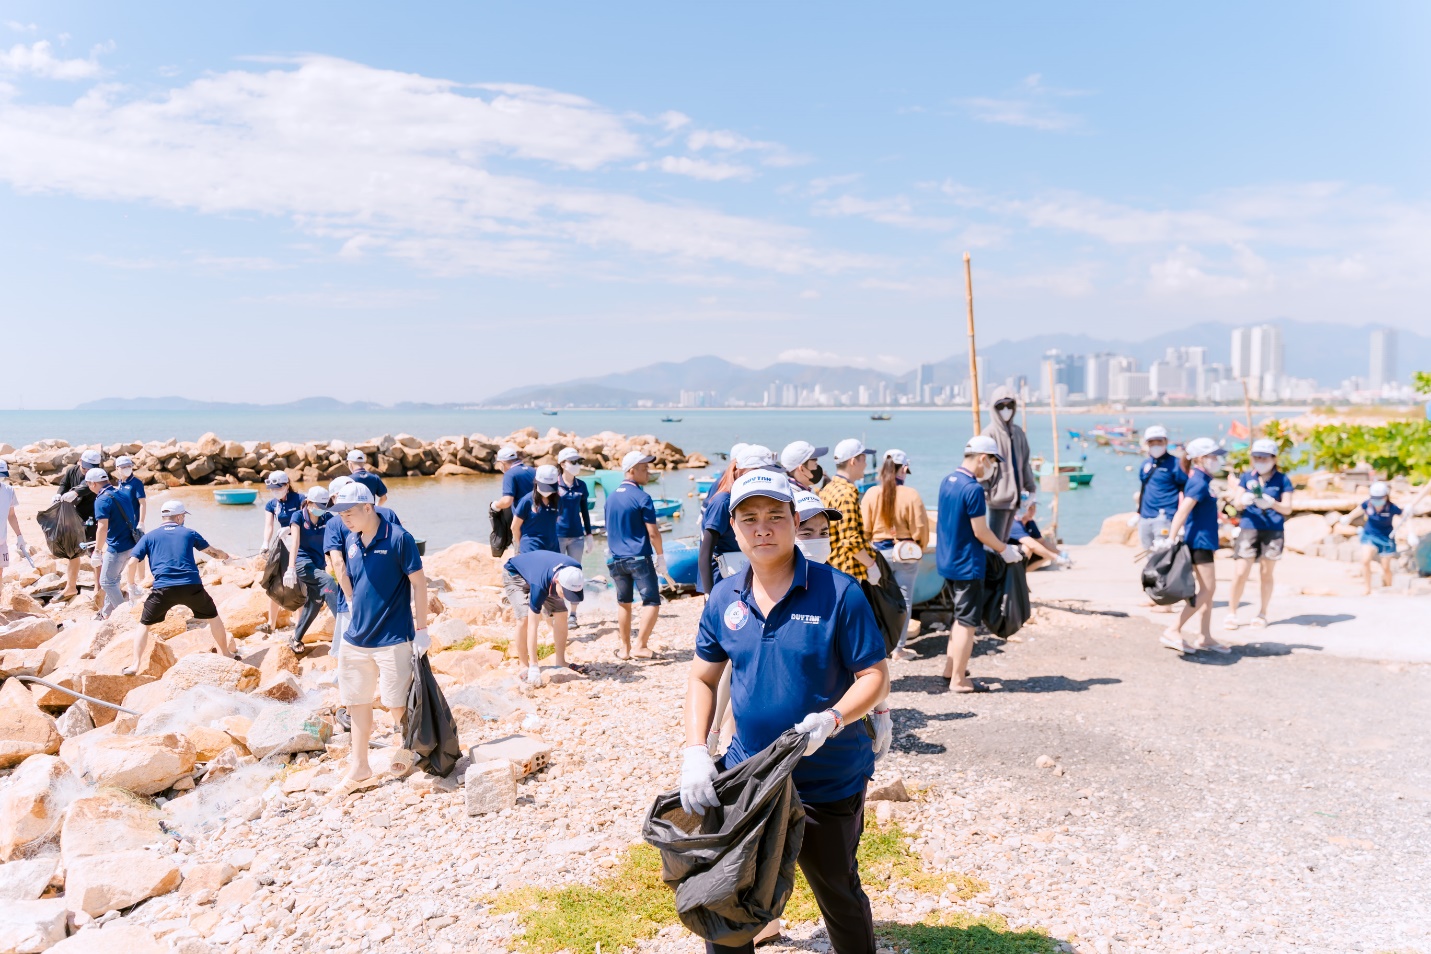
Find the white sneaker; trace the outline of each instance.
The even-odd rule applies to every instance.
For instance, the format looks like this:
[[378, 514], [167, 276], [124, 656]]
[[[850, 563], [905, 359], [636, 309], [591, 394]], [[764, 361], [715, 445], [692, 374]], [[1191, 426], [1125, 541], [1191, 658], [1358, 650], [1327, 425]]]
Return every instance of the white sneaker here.
[[532, 686], [542, 686], [542, 677], [539, 665], [531, 665], [528, 669], [526, 676], [527, 683]]

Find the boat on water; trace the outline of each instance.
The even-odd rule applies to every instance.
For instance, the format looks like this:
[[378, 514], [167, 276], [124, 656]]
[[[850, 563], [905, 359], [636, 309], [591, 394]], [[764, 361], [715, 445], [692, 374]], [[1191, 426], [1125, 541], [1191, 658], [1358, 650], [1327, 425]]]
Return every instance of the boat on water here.
[[712, 476], [701, 478], [696, 480], [696, 491], [702, 497], [706, 496], [717, 481], [718, 477]]
[[[1091, 484], [1094, 474], [1087, 470], [1085, 460], [1072, 463], [1059, 463], [1058, 474], [1066, 479], [1070, 488], [1077, 487], [1085, 487]], [[1052, 462], [1044, 460], [1040, 457], [1035, 457], [1031, 462], [1037, 476], [1041, 479], [1052, 476], [1054, 472]]]
[[872, 413], [870, 416], [870, 420], [875, 421], [891, 421], [893, 416], [888, 413], [879, 412], [881, 413]]
[[557, 416], [559, 412], [555, 410], [542, 410], [541, 412], [542, 416]]
[[1115, 424], [1099, 424], [1093, 428], [1091, 435], [1096, 443], [1102, 446], [1109, 446], [1115, 443], [1125, 443], [1130, 441], [1136, 444], [1139, 436], [1139, 431], [1130, 419], [1124, 419]]
[[682, 422], [683, 418], [675, 417], [665, 417], [661, 418], [661, 423], [677, 423]]
[[216, 503], [223, 505], [251, 505], [256, 501], [258, 493], [257, 489], [231, 488], [221, 488], [213, 491]]
[[[604, 497], [616, 491], [625, 479], [624, 473], [618, 470], [600, 469], [589, 475], [581, 475], [577, 478], [586, 483], [589, 495], [588, 502], [588, 510], [595, 510], [598, 488]], [[684, 502], [679, 499], [653, 495], [652, 499], [657, 518], [673, 518], [680, 514]], [[655, 485], [650, 485], [648, 489], [656, 491]]]

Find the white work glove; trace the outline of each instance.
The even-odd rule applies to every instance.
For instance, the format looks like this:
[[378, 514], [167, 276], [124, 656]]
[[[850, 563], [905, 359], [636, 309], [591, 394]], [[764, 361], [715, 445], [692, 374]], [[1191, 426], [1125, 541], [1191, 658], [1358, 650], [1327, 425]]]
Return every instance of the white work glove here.
[[297, 580], [296, 567], [291, 564], [285, 572], [282, 581], [284, 586], [291, 589], [297, 587]]
[[808, 735], [808, 741], [805, 756], [813, 755], [837, 729], [838, 725], [834, 713], [828, 710], [809, 714], [794, 726], [795, 730]]
[[867, 569], [867, 578], [871, 585], [878, 585], [882, 577], [878, 562], [874, 562]]
[[70, 490], [63, 494], [60, 499], [66, 502], [72, 503], [77, 500], [78, 494], [76, 490]]
[[56, 493], [53, 496], [50, 502], [51, 507], [59, 502], [60, 502], [62, 498], [60, 494]]
[[1252, 492], [1246, 490], [1239, 498], [1237, 504], [1239, 508], [1244, 510], [1256, 506], [1257, 498]]
[[27, 556], [29, 552], [27, 544], [23, 535], [17, 534], [16, 537], [16, 544], [19, 552], [22, 556]]
[[870, 714], [875, 733], [872, 747], [876, 762], [888, 752], [892, 738], [892, 716], [889, 708], [873, 710]]
[[428, 629], [424, 627], [416, 630], [413, 642], [415, 652], [420, 655], [426, 655], [429, 651], [431, 644], [431, 640], [428, 633]]
[[1126, 524], [1129, 528], [1134, 528], [1138, 527], [1141, 519], [1139, 514], [1135, 513], [1131, 515]]
[[692, 815], [703, 815], [706, 809], [718, 807], [720, 803], [713, 784], [718, 773], [706, 745], [692, 745], [683, 749], [683, 763], [680, 779], [680, 798], [683, 810]]
[[669, 583], [674, 583], [670, 576], [664, 555], [660, 554], [655, 556], [654, 561], [654, 565], [658, 576], [665, 578]]
[[[1418, 535], [1413, 532], [1408, 532], [1406, 538], [1407, 544], [1409, 548], [1414, 549], [1418, 546], [1420, 539]], [[23, 549], [23, 541], [21, 545]]]
[[1024, 556], [1022, 549], [1016, 544], [1007, 544], [1000, 554], [1006, 563], [1012, 564], [1023, 562]]
[[1170, 548], [1173, 542], [1171, 534], [1164, 536], [1159, 536], [1155, 538], [1150, 551], [1156, 552]]

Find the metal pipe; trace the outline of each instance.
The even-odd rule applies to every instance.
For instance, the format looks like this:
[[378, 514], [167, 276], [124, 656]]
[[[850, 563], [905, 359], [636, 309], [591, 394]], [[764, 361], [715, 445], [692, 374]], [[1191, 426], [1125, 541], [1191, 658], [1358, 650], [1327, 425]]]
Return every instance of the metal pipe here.
[[16, 679], [22, 682], [29, 682], [38, 683], [49, 688], [66, 693], [88, 702], [111, 708], [124, 713], [139, 716], [141, 713], [110, 702], [92, 697], [34, 676], [15, 676]]

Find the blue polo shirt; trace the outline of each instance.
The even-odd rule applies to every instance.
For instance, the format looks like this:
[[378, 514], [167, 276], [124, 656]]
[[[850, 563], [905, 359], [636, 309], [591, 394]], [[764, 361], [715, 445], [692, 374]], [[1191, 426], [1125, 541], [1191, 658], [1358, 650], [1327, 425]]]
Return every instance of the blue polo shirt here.
[[646, 524], [655, 524], [657, 519], [651, 497], [634, 482], [625, 479], [615, 491], [608, 495], [605, 507], [605, 523], [610, 556], [614, 559], [653, 555], [653, 550]]
[[[322, 549], [324, 553], [346, 550], [349, 532], [340, 517], [336, 514], [331, 514], [331, 519], [326, 523]], [[375, 505], [374, 510], [385, 519], [398, 526], [402, 526], [401, 521], [393, 510], [385, 506]]]
[[286, 528], [294, 517], [301, 509], [305, 499], [303, 495], [291, 489], [283, 498], [271, 498], [264, 506], [265, 511], [275, 515], [277, 527]]
[[408, 575], [423, 568], [416, 542], [410, 533], [385, 518], [380, 518], [378, 528], [369, 544], [363, 545], [359, 534], [349, 533], [344, 553], [347, 571], [353, 592], [350, 621], [344, 637], [347, 643], [366, 648], [376, 648], [411, 641], [415, 635], [411, 587]]
[[325, 544], [328, 524], [335, 521], [341, 522], [334, 513], [326, 512], [318, 514], [316, 520], [305, 505], [292, 520], [291, 525], [299, 528], [299, 557], [307, 560], [320, 569], [324, 565]]
[[137, 505], [128, 493], [116, 487], [107, 487], [98, 495], [95, 505], [95, 520], [108, 520], [106, 539], [106, 548], [116, 553], [126, 552], [135, 546], [134, 532], [138, 530]]
[[388, 494], [388, 488], [380, 476], [369, 470], [351, 473], [352, 479], [368, 488], [376, 500]]
[[589, 491], [584, 481], [577, 479], [570, 487], [563, 481], [559, 481], [557, 487], [559, 498], [557, 526], [556, 532], [559, 538], [574, 538], [583, 536], [591, 532], [589, 509]]
[[938, 494], [936, 562], [939, 573], [945, 579], [962, 581], [985, 578], [986, 561], [983, 546], [973, 532], [972, 519], [987, 514], [986, 494], [983, 487], [970, 472], [961, 467], [944, 479]]
[[[717, 582], [701, 615], [695, 655], [706, 662], [731, 664], [731, 704], [737, 731], [723, 759], [727, 769], [761, 751], [805, 716], [834, 706], [854, 682], [856, 672], [875, 666], [885, 658], [884, 640], [858, 581], [826, 565], [809, 562], [797, 549], [792, 587], [764, 618], [750, 590], [750, 571]], [[800, 760], [792, 777], [802, 800], [818, 804], [840, 800], [861, 791], [873, 773], [874, 761], [870, 739], [860, 725], [848, 725], [813, 754]]]
[[[1241, 477], [1240, 484], [1245, 490], [1249, 490], [1257, 483], [1262, 484], [1262, 496], [1278, 501], [1293, 491], [1293, 486], [1289, 478], [1279, 470], [1276, 470], [1265, 476], [1250, 472]], [[1261, 530], [1284, 531], [1285, 517], [1276, 511], [1261, 507], [1248, 507], [1240, 513], [1240, 527]]]
[[1170, 520], [1179, 506], [1180, 498], [1189, 477], [1182, 469], [1179, 459], [1171, 454], [1166, 453], [1158, 458], [1149, 457], [1142, 464], [1140, 470], [1140, 480], [1143, 488], [1139, 516], [1150, 519], [1156, 518], [1161, 509]]
[[709, 493], [702, 510], [701, 521], [701, 529], [715, 531], [717, 535], [714, 548], [716, 554], [739, 551], [739, 545], [733, 530], [730, 514], [730, 493], [726, 491]]
[[1211, 476], [1199, 468], [1193, 468], [1188, 477], [1184, 492], [1185, 497], [1197, 501], [1185, 523], [1185, 540], [1192, 549], [1217, 550], [1220, 545], [1217, 526], [1218, 509], [1216, 497], [1211, 488]]
[[1375, 510], [1368, 499], [1360, 505], [1365, 515], [1365, 528], [1370, 534], [1388, 539], [1392, 537], [1394, 526], [1394, 518], [1403, 513], [1402, 509], [1389, 500], [1381, 510]]
[[534, 493], [529, 493], [518, 501], [514, 509], [514, 515], [522, 520], [520, 552], [529, 552], [535, 550], [557, 551], [559, 548], [557, 527], [559, 512], [558, 508], [539, 507], [536, 503]]
[[146, 534], [133, 549], [132, 556], [137, 561], [147, 559], [154, 578], [154, 590], [160, 590], [176, 586], [201, 585], [201, 580], [194, 552], [208, 549], [210, 545], [200, 534], [182, 525], [166, 521]]
[[507, 560], [503, 566], [506, 570], [522, 578], [529, 586], [529, 610], [535, 614], [540, 614], [556, 573], [564, 567], [581, 565], [576, 560], [561, 553], [548, 550], [533, 550], [521, 553]]
[[1035, 521], [1022, 521], [1015, 520], [1010, 524], [1009, 541], [1016, 542], [1026, 538], [1041, 539], [1042, 535]]
[[143, 483], [136, 477], [132, 475], [118, 482], [117, 487], [129, 494], [134, 503], [133, 510], [137, 514], [139, 501], [147, 496]]
[[503, 474], [501, 497], [510, 496], [514, 502], [519, 501], [526, 495], [533, 491], [535, 483], [535, 469], [521, 462], [517, 462]]

